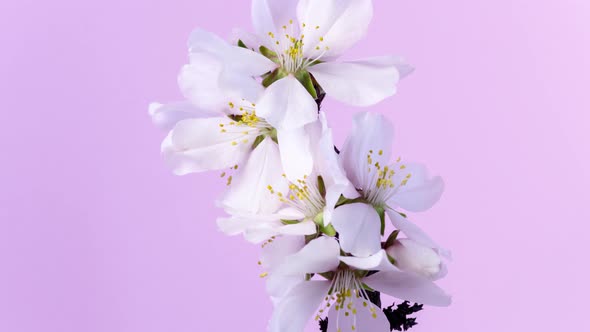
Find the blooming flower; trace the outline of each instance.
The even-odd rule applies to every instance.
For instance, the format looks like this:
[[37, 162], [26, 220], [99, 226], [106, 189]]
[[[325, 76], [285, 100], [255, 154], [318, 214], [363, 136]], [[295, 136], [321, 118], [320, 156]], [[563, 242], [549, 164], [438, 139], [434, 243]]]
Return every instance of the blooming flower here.
[[242, 48], [230, 47], [218, 38], [204, 38], [203, 30], [196, 30], [188, 43], [192, 51], [208, 51], [227, 63], [233, 71], [243, 73], [247, 76], [262, 76], [264, 85], [268, 87], [259, 102], [258, 113], [277, 129], [294, 129], [317, 120], [317, 110], [314, 100], [317, 96], [314, 84], [321, 86], [322, 91], [339, 100], [356, 106], [366, 106], [374, 104], [395, 93], [396, 85], [400, 78], [410, 73], [413, 69], [406, 65], [400, 57], [384, 56], [355, 61], [336, 61], [336, 59], [365, 35], [373, 13], [372, 0], [328, 0], [322, 1], [300, 0], [254, 0], [252, 6], [252, 19], [256, 35], [240, 33], [239, 42]]
[[[270, 332], [297, 332], [302, 331], [307, 321], [316, 313], [315, 318], [319, 319], [322, 315], [328, 315], [329, 321], [328, 331], [336, 332], [362, 330], [379, 332], [389, 330], [389, 325], [381, 310], [369, 301], [367, 293], [368, 288], [405, 300], [415, 301], [429, 305], [444, 306], [450, 304], [450, 297], [429, 279], [415, 273], [403, 271], [391, 264], [385, 251], [381, 250], [368, 257], [341, 256], [340, 245], [334, 237], [322, 236], [311, 241], [305, 247], [302, 240], [292, 239], [278, 240], [268, 252], [282, 252], [280, 261], [273, 256], [267, 287], [275, 299], [275, 308], [269, 326]], [[304, 277], [311, 273], [321, 274], [326, 280], [312, 279], [308, 280]], [[380, 271], [368, 276], [367, 271]]]
[[[335, 211], [334, 226], [338, 232], [346, 234], [355, 234], [349, 237], [341, 236], [340, 242], [343, 249], [357, 256], [370, 256], [380, 249], [375, 240], [380, 237], [384, 225], [382, 223], [387, 212], [395, 227], [410, 236], [407, 232], [422, 233], [419, 229], [403, 219], [394, 209], [400, 208], [414, 212], [427, 210], [438, 201], [444, 188], [444, 183], [440, 177], [429, 177], [425, 167], [421, 165], [402, 163], [400, 159], [390, 163], [392, 153], [390, 148], [393, 132], [392, 125], [381, 115], [369, 113], [360, 113], [355, 116], [352, 132], [344, 144], [340, 157], [348, 178], [359, 191], [365, 201], [346, 205]], [[382, 216], [377, 212], [382, 210]]]
[[284, 191], [271, 185], [267, 186], [268, 191], [273, 195], [276, 201], [282, 203], [283, 209], [271, 214], [254, 214], [238, 210], [228, 211], [233, 215], [229, 218], [219, 218], [218, 223], [221, 230], [230, 235], [244, 234], [245, 238], [253, 242], [261, 242], [277, 235], [309, 235], [314, 234], [318, 231], [316, 225], [322, 230], [330, 231], [324, 228], [329, 226], [335, 206], [343, 193], [352, 197], [358, 195], [344, 174], [334, 149], [331, 130], [328, 128], [324, 113], [320, 111], [320, 121], [310, 128], [311, 140], [318, 143], [311, 149], [315, 167], [312, 172], [301, 179], [289, 183], [288, 190]]

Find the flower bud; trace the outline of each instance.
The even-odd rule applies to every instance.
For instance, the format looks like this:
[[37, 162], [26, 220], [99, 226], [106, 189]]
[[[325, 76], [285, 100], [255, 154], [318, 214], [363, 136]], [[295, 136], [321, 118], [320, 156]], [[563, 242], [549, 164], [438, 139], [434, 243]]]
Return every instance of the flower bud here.
[[412, 240], [408, 239], [399, 239], [386, 249], [387, 254], [393, 258], [397, 267], [404, 271], [413, 272], [431, 279], [436, 278], [441, 271], [442, 263], [440, 256], [431, 248], [423, 246]]

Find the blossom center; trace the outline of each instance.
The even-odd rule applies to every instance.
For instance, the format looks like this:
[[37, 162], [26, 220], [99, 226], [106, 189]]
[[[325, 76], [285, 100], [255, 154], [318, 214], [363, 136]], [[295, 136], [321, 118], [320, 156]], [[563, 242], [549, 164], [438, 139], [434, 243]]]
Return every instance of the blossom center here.
[[[277, 60], [283, 69], [290, 73], [294, 73], [317, 63], [329, 48], [328, 46], [324, 45], [324, 36], [317, 37], [317, 40], [306, 40], [305, 35], [302, 31], [306, 28], [306, 24], [302, 23], [301, 31], [294, 23], [292, 19], [288, 24], [282, 26], [282, 29], [278, 32], [268, 32], [268, 37], [270, 38], [272, 49], [276, 55]], [[314, 44], [315, 53], [312, 58], [306, 55], [304, 51], [304, 46], [308, 44]], [[321, 26], [316, 26], [315, 29], [319, 30]]]
[[[267, 188], [270, 192], [272, 194], [276, 195], [282, 203], [294, 208], [304, 214], [306, 218], [313, 219], [322, 212], [326, 204], [324, 198], [320, 192], [318, 183], [315, 181], [310, 181], [306, 175], [303, 180], [298, 180], [294, 183], [289, 183], [289, 189], [286, 193], [276, 192], [270, 184]], [[284, 173], [282, 177], [287, 177]]]
[[356, 275], [354, 271], [350, 270], [342, 270], [337, 272], [333, 280], [331, 288], [324, 300], [324, 304], [314, 319], [319, 320], [322, 314], [332, 306], [336, 312], [336, 331], [341, 332], [342, 330], [340, 319], [342, 315], [351, 318], [352, 324], [350, 328], [353, 332], [358, 328], [357, 323], [357, 315], [360, 310], [368, 310], [372, 319], [377, 319], [377, 308], [369, 299], [368, 295], [361, 282]]
[[369, 150], [367, 157], [367, 172], [364, 177], [363, 182], [364, 185], [362, 189], [364, 197], [371, 203], [375, 205], [384, 205], [401, 187], [406, 186], [412, 175], [406, 171], [406, 165], [401, 163], [401, 158], [399, 158], [393, 163], [385, 166], [381, 165], [379, 161], [374, 161], [384, 154], [382, 149], [375, 154], [373, 150]]

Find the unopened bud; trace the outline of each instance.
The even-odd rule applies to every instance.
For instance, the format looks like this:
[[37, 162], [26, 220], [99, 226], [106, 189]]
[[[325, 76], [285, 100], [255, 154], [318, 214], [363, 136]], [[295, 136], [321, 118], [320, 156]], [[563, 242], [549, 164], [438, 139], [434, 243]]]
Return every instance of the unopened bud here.
[[415, 273], [430, 278], [436, 278], [439, 273], [440, 273], [442, 264], [440, 256], [431, 248], [423, 246], [412, 240], [408, 239], [399, 239], [386, 249], [387, 254], [395, 259], [396, 266], [402, 270]]

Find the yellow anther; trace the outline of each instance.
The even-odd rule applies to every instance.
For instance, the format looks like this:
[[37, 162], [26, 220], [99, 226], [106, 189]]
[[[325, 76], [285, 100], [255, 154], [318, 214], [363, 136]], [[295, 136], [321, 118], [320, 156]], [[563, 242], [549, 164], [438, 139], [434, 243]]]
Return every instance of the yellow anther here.
[[223, 178], [226, 174], [226, 172], [222, 172], [220, 177], [222, 177]]
[[381, 155], [383, 155], [383, 150], [379, 150], [378, 154]]
[[264, 272], [259, 275], [261, 279], [262, 278], [266, 278], [264, 277], [268, 276], [268, 272]]

